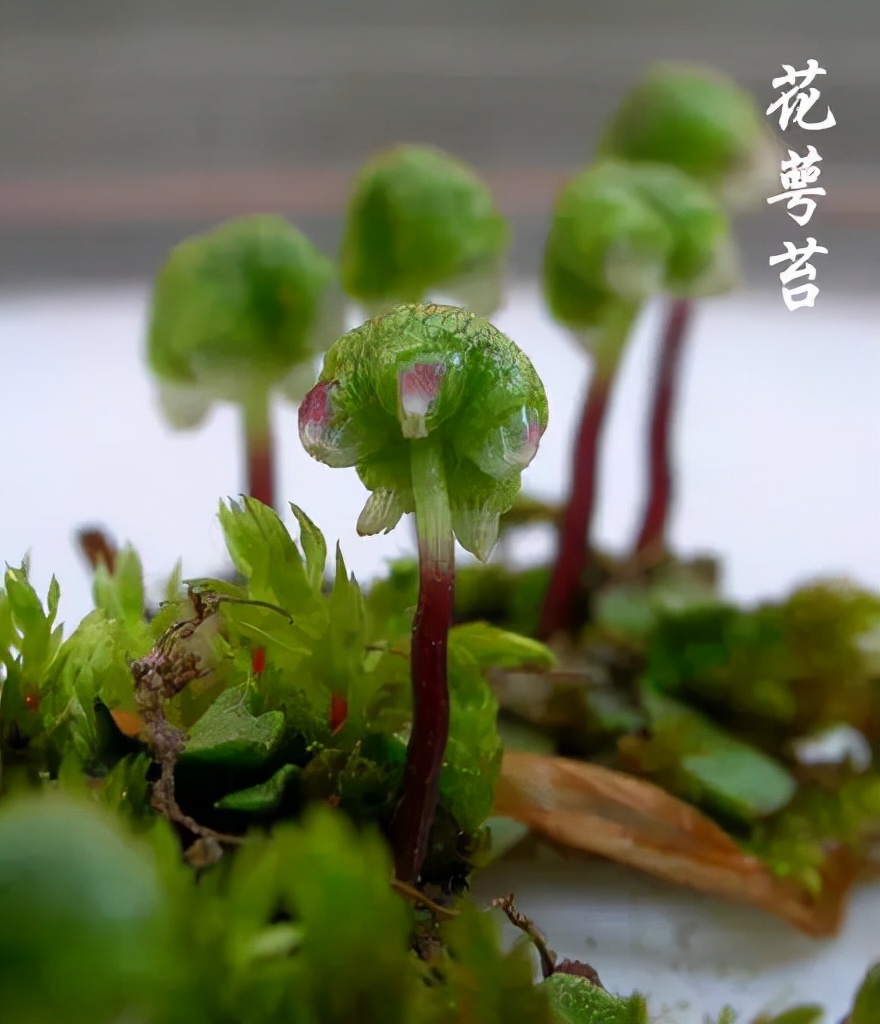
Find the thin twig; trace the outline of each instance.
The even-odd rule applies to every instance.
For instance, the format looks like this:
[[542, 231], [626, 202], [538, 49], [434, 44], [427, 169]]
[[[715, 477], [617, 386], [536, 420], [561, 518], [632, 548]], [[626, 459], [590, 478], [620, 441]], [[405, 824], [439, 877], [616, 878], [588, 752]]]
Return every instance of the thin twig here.
[[391, 885], [393, 889], [413, 902], [423, 905], [428, 909], [439, 919], [450, 920], [460, 916], [460, 911], [444, 907], [432, 900], [417, 888], [396, 878], [392, 878]]
[[557, 957], [555, 952], [549, 948], [545, 938], [530, 919], [517, 909], [515, 903], [515, 897], [512, 893], [507, 896], [494, 899], [492, 905], [502, 910], [512, 924], [527, 935], [536, 947], [539, 955], [543, 977], [547, 978], [554, 973]]
[[191, 652], [182, 652], [177, 645], [182, 641], [191, 638], [197, 629], [216, 609], [216, 603], [205, 600], [205, 595], [190, 590], [190, 597], [196, 612], [195, 618], [176, 622], [165, 631], [148, 654], [131, 662], [131, 669], [134, 681], [134, 695], [143, 719], [146, 740], [160, 769], [160, 777], [153, 785], [152, 806], [171, 821], [183, 826], [195, 835], [227, 844], [240, 844], [243, 838], [217, 832], [200, 824], [183, 812], [176, 801], [174, 775], [175, 766], [186, 745], [187, 734], [169, 722], [165, 714], [165, 704], [194, 680], [206, 677], [210, 673], [200, 668], [198, 656]]

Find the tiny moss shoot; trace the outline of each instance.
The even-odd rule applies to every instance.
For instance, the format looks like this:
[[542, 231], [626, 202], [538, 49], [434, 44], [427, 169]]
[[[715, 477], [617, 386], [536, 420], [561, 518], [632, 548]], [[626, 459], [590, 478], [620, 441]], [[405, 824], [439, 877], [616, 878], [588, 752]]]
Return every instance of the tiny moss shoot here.
[[380, 312], [401, 303], [421, 302], [443, 295], [484, 316], [493, 312], [499, 304], [509, 236], [507, 225], [495, 205], [490, 189], [465, 163], [432, 146], [400, 145], [377, 154], [362, 168], [354, 184], [348, 206], [341, 255], [342, 279], [346, 292], [372, 312]]
[[601, 436], [618, 367], [634, 321], [645, 300], [665, 289], [681, 296], [726, 287], [730, 248], [726, 216], [706, 188], [676, 169], [657, 164], [630, 164], [619, 161], [605, 161], [585, 170], [565, 186], [557, 199], [544, 259], [544, 290], [552, 314], [570, 329], [593, 356], [593, 372], [577, 437], [571, 490], [563, 518], [557, 555], [540, 618], [539, 635], [544, 638], [572, 629], [579, 619], [577, 605], [591, 548], [591, 529], [597, 494], [597, 471]]
[[521, 471], [532, 461], [547, 423], [547, 402], [542, 385], [526, 356], [490, 323], [456, 307], [409, 304], [377, 317], [342, 337], [328, 351], [320, 380], [299, 408], [300, 437], [309, 454], [333, 467], [354, 466], [371, 494], [357, 524], [361, 535], [391, 531], [404, 513], [415, 513], [419, 552], [419, 598], [412, 629], [411, 668], [413, 695], [413, 722], [407, 752], [401, 797], [391, 824], [397, 875], [404, 882], [417, 881], [426, 853], [449, 731], [450, 707], [447, 674], [448, 635], [452, 619], [455, 573], [454, 540], [484, 561], [496, 544], [500, 515], [510, 508], [520, 485]]
[[213, 230], [187, 240], [174, 248], [157, 276], [152, 295], [147, 351], [149, 365], [159, 383], [162, 408], [173, 427], [184, 428], [199, 424], [213, 401], [231, 401], [241, 408], [247, 471], [247, 492], [265, 504], [274, 505], [276, 494], [270, 399], [278, 389], [297, 401], [314, 381], [314, 360], [342, 328], [342, 310], [334, 289], [334, 264], [281, 217], [257, 216], [230, 221]]

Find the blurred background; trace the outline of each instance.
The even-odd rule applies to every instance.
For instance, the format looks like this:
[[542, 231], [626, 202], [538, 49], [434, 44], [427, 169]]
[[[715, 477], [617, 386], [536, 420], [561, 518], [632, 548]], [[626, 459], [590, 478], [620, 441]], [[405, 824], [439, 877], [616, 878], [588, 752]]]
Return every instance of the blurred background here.
[[[796, 226], [778, 203], [736, 218], [744, 287], [701, 305], [686, 366], [677, 440], [681, 476], [672, 537], [682, 551], [711, 548], [724, 554], [728, 593], [743, 599], [782, 592], [809, 574], [845, 574], [880, 587], [880, 355], [877, 294], [880, 267], [880, 4], [875, 0], [740, 0], [138, 0], [0, 0], [0, 419], [0, 557], [15, 562], [30, 549], [35, 582], [60, 574], [65, 612], [73, 622], [90, 607], [89, 582], [72, 540], [75, 528], [94, 521], [134, 543], [157, 579], [185, 552], [184, 572], [204, 575], [226, 560], [215, 517], [217, 499], [242, 487], [240, 429], [235, 410], [221, 405], [203, 430], [174, 435], [159, 417], [142, 353], [150, 281], [171, 246], [189, 233], [236, 215], [258, 211], [284, 213], [329, 253], [336, 254], [350, 177], [374, 150], [399, 141], [432, 142], [473, 163], [489, 180], [514, 230], [511, 287], [495, 322], [523, 346], [545, 380], [553, 416], [539, 456], [525, 477], [526, 490], [551, 500], [562, 498], [588, 362], [543, 309], [536, 281], [554, 193], [565, 179], [590, 160], [602, 125], [630, 86], [658, 59], [712, 64], [750, 90], [763, 110], [776, 99], [771, 79], [814, 56], [827, 71], [812, 118], [832, 108], [837, 125], [818, 133], [791, 127], [783, 140], [800, 152], [816, 144], [826, 191], [807, 229]], [[652, 308], [631, 342], [609, 425], [598, 527], [600, 542], [619, 549], [629, 544], [644, 494], [643, 427], [660, 313]], [[361, 541], [353, 524], [365, 494], [354, 473], [333, 472], [309, 459], [298, 445], [294, 407], [277, 403], [279, 493], [304, 504], [364, 580], [381, 568], [385, 557], [411, 553], [408, 531]], [[811, 233], [830, 253], [816, 258], [820, 291], [815, 308], [787, 311], [770, 257]], [[547, 558], [554, 544], [550, 534], [524, 541], [532, 558]]]
[[[427, 141], [449, 149], [487, 173], [515, 227], [514, 270], [527, 275], [535, 273], [553, 193], [566, 175], [589, 159], [601, 124], [629, 85], [656, 59], [683, 59], [713, 64], [751, 90], [764, 108], [776, 97], [770, 83], [784, 62], [801, 67], [812, 56], [827, 70], [817, 111], [831, 105], [837, 126], [819, 133], [789, 129], [785, 141], [816, 144], [823, 159], [821, 184], [827, 189], [809, 229], [830, 250], [821, 267], [821, 285], [828, 291], [875, 289], [880, 265], [880, 7], [876, 0], [740, 0], [335, 0], [3, 0], [0, 4], [0, 287], [12, 289], [70, 280], [142, 279], [154, 271], [170, 244], [194, 229], [235, 214], [266, 209], [286, 214], [333, 252], [349, 176], [372, 150], [399, 141]], [[778, 290], [767, 260], [796, 229], [779, 205], [760, 210], [740, 225], [747, 284]]]

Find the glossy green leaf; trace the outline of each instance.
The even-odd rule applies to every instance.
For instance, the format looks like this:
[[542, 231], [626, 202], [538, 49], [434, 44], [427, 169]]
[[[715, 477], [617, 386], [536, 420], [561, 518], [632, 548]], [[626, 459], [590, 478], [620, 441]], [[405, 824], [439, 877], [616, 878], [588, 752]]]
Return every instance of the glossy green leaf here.
[[242, 768], [259, 766], [267, 761], [275, 752], [281, 740], [284, 729], [284, 715], [278, 711], [270, 711], [256, 717], [249, 712], [246, 692], [241, 688], [235, 688], [221, 694], [191, 729], [182, 761], [195, 761], [206, 764], [230, 765]]
[[649, 1024], [646, 1002], [643, 996], [636, 994], [626, 997], [614, 995], [595, 985], [588, 979], [569, 974], [557, 972], [551, 975], [540, 986], [550, 994], [551, 1004], [563, 1024]]
[[96, 567], [93, 582], [93, 594], [95, 607], [105, 612], [108, 618], [120, 620], [134, 630], [144, 626], [145, 596], [142, 565], [138, 556], [132, 547], [127, 545], [117, 555], [113, 573], [109, 572], [105, 564], [101, 561]]
[[449, 636], [449, 645], [457, 647], [471, 656], [482, 669], [497, 668], [515, 668], [527, 665], [543, 668], [553, 667], [557, 660], [551, 650], [540, 642], [483, 622], [472, 622], [452, 627]]
[[[228, 550], [237, 569], [247, 581], [249, 598], [274, 604], [280, 609], [278, 627], [280, 632], [285, 612], [293, 618], [293, 627], [315, 637], [326, 627], [326, 610], [320, 598], [322, 582], [313, 569], [307, 569], [306, 559], [294, 542], [275, 511], [250, 497], [243, 497], [240, 502], [221, 503], [219, 516]], [[313, 560], [316, 556], [313, 537], [309, 541]], [[248, 614], [237, 610], [234, 614]]]
[[656, 691], [649, 685], [643, 688], [643, 706], [648, 716], [651, 736], [645, 749], [644, 764], [655, 763], [662, 777], [667, 777], [684, 796], [746, 821], [768, 816], [788, 804], [797, 789], [792, 775], [777, 761], [720, 729], [699, 713]]
[[296, 765], [288, 764], [283, 766], [266, 781], [254, 786], [228, 794], [215, 804], [218, 809], [235, 811], [252, 814], [263, 814], [277, 809], [283, 802], [292, 782], [299, 776], [301, 770]]
[[300, 529], [300, 543], [305, 556], [307, 574], [312, 587], [316, 591], [320, 591], [323, 584], [327, 558], [327, 545], [322, 533], [302, 509], [291, 503], [290, 507], [296, 519]]
[[463, 649], [450, 646], [448, 654], [450, 702], [450, 731], [440, 782], [440, 796], [463, 830], [474, 833], [490, 814], [495, 781], [500, 769], [502, 749], [497, 726], [498, 703], [483, 675], [477, 660]]

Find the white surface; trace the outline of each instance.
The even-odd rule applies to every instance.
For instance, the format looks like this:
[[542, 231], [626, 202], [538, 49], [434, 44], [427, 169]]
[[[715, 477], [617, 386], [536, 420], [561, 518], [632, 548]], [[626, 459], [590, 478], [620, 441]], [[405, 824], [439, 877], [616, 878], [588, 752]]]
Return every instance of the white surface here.
[[[823, 294], [814, 309], [789, 312], [775, 293], [714, 300], [700, 309], [688, 357], [677, 439], [680, 473], [672, 540], [682, 552], [716, 549], [724, 554], [726, 589], [740, 600], [774, 596], [811, 577], [843, 574], [880, 590], [880, 355], [876, 300]], [[214, 574], [224, 566], [224, 548], [215, 516], [218, 497], [236, 493], [242, 481], [237, 419], [230, 408], [218, 408], [202, 430], [174, 436], [161, 424], [141, 357], [146, 288], [0, 297], [0, 556], [14, 565], [30, 550], [33, 581], [44, 594], [52, 570], [60, 577], [62, 617], [74, 624], [89, 608], [89, 584], [71, 541], [75, 527], [103, 523], [117, 539], [135, 543], [154, 582], [164, 577], [184, 551], [184, 575]], [[602, 863], [564, 863], [551, 859], [537, 880], [511, 864], [482, 876], [479, 893], [498, 894], [516, 888], [522, 909], [535, 917], [561, 955], [590, 960], [611, 988], [649, 990], [658, 1020], [691, 1024], [729, 1000], [746, 1016], [796, 999], [824, 1001], [832, 1023], [844, 1013], [859, 975], [880, 953], [880, 886], [862, 889], [855, 898], [844, 934], [831, 944], [808, 940], [757, 911], [719, 904]], [[519, 287], [495, 322], [528, 352], [547, 386], [552, 418], [539, 456], [524, 478], [529, 492], [559, 499], [567, 470], [568, 448], [587, 374], [585, 359], [542, 312], [531, 287]], [[366, 494], [352, 471], [331, 470], [308, 459], [297, 442], [295, 410], [276, 408], [281, 495], [303, 506], [333, 542], [339, 537], [348, 565], [365, 580], [389, 557], [410, 553], [410, 531], [402, 527], [389, 537], [358, 539], [353, 526]], [[603, 463], [599, 540], [623, 548], [634, 533], [642, 499], [643, 427], [657, 313], [651, 310], [633, 341], [614, 402]], [[551, 539], [540, 534], [522, 541], [529, 559], [546, 557]]]
[[816, 940], [794, 931], [790, 926], [754, 908], [721, 902], [599, 859], [567, 858], [545, 847], [537, 863], [515, 860], [474, 876], [473, 898], [486, 902], [514, 891], [519, 909], [534, 920], [560, 958], [579, 959], [594, 966], [609, 991], [645, 993], [654, 1024], [701, 1024], [706, 1013], [715, 1017], [726, 1003], [738, 1011], [738, 1024], [749, 1024], [756, 1014], [780, 1012], [799, 1003], [820, 1003], [827, 1008], [826, 1024], [837, 1024], [851, 1007], [852, 999], [868, 966], [880, 960], [880, 883], [861, 887], [852, 899], [843, 933], [832, 940]]

